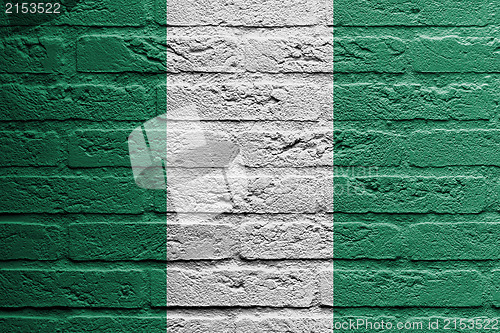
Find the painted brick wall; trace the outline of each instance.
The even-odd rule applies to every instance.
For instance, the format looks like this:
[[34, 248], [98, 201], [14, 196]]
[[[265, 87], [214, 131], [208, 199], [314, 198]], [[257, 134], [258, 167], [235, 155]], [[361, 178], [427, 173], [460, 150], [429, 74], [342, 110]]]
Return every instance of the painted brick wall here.
[[[0, 166], [0, 233], [0, 332], [165, 332], [221, 332], [317, 333], [332, 332], [336, 323], [359, 319], [394, 322], [426, 322], [440, 317], [440, 329], [414, 331], [459, 331], [444, 329], [444, 318], [500, 318], [498, 158], [499, 145], [498, 102], [500, 57], [498, 50], [499, 5], [491, 1], [393, 1], [339, 0], [233, 1], [148, 0], [127, 3], [83, 0], [65, 3], [64, 14], [57, 17], [0, 16], [1, 41]], [[166, 199], [166, 191], [140, 189], [133, 180], [126, 139], [133, 129], [157, 116], [182, 107], [186, 102], [195, 105], [208, 132], [224, 134], [240, 147], [246, 175], [232, 210], [202, 224], [181, 223]], [[183, 113], [172, 116], [178, 120], [189, 120]]]
[[[338, 132], [333, 133], [333, 4], [331, 0], [240, 1], [144, 0], [122, 2], [106, 0], [65, 0], [62, 15], [0, 15], [0, 154], [0, 236], [0, 332], [134, 332], [209, 333], [264, 332], [323, 333], [333, 331], [333, 141]], [[239, 146], [245, 175], [231, 210], [203, 223], [182, 224], [166, 200], [166, 190], [146, 190], [135, 184], [126, 140], [133, 130], [150, 119], [182, 107], [187, 102], [195, 106], [208, 133], [221, 133]], [[342, 263], [368, 256], [392, 259], [400, 256], [399, 228], [390, 224], [339, 223], [336, 258]], [[384, 156], [388, 143], [411, 143], [403, 134], [370, 133], [358, 127], [352, 139], [375, 145], [370, 156], [342, 154], [347, 165], [359, 161], [399, 164], [407, 151]], [[394, 54], [406, 46], [401, 39], [367, 40], [367, 46], [385, 54], [354, 66], [361, 71], [379, 66], [387, 71], [406, 71], [406, 57]], [[471, 88], [450, 87], [472, 107], [479, 103], [478, 117], [491, 112], [481, 100], [489, 101], [490, 90], [480, 84]], [[458, 179], [468, 199], [479, 191], [475, 186], [484, 180], [469, 177]], [[369, 211], [370, 202], [339, 202], [339, 212]], [[460, 199], [446, 194], [446, 209], [455, 211], [480, 210], [482, 205], [456, 206]], [[435, 98], [435, 115], [447, 114], [447, 101]], [[483, 132], [459, 132], [493, 145]], [[445, 180], [423, 178], [434, 188], [450, 186]], [[425, 97], [417, 92], [427, 88], [410, 84], [415, 93], [414, 104]], [[376, 202], [381, 211], [391, 205], [382, 198]], [[338, 71], [351, 72], [354, 64], [347, 62]], [[371, 91], [375, 98], [384, 87], [374, 84]], [[362, 118], [354, 112], [338, 110], [346, 117]], [[495, 63], [493, 57], [480, 65], [487, 70]], [[341, 302], [360, 304], [364, 299], [355, 297]], [[352, 86], [351, 94], [362, 93], [363, 86]], [[412, 154], [417, 162], [416, 154], [429, 154], [433, 147]], [[490, 42], [478, 40], [486, 53]], [[414, 249], [413, 256], [433, 255]], [[401, 179], [400, 187], [415, 186]], [[173, 116], [185, 121], [185, 113]], [[415, 202], [406, 204], [417, 211]], [[456, 281], [469, 278], [459, 274]], [[446, 157], [435, 163], [448, 163]], [[349, 98], [348, 103], [363, 102]]]
[[[334, 260], [334, 321], [338, 323], [354, 320], [424, 323], [423, 328], [403, 331], [420, 332], [481, 332], [477, 325], [461, 331], [458, 323], [444, 327], [444, 318], [499, 318], [498, 270], [499, 204], [498, 174], [500, 141], [497, 111], [500, 83], [497, 74], [500, 68], [498, 48], [499, 4], [486, 1], [402, 1], [334, 0], [334, 7], [334, 185]], [[439, 329], [428, 329], [428, 322], [439, 318]], [[384, 331], [389, 333], [402, 330], [359, 329], [360, 332]]]

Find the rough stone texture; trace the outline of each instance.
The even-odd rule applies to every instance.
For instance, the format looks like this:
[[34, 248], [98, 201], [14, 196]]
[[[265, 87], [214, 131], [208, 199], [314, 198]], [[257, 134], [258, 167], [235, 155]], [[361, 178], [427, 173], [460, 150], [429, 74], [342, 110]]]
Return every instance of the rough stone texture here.
[[77, 70], [81, 72], [97, 73], [102, 72], [106, 73], [127, 72], [140, 72], [161, 73], [166, 70], [165, 64], [166, 54], [163, 50], [166, 48], [166, 41], [160, 38], [132, 37], [124, 37], [112, 35], [98, 35], [94, 36], [83, 36], [78, 40], [77, 51]]
[[91, 167], [116, 166], [130, 166], [130, 159], [127, 155], [127, 138], [132, 130], [76, 130], [70, 138], [68, 162], [69, 166], [74, 168]]
[[325, 166], [332, 166], [333, 160], [333, 135], [330, 129], [323, 130], [319, 129], [313, 132], [248, 132], [242, 133], [238, 139], [240, 143], [241, 151], [245, 165], [252, 167], [302, 167]]
[[242, 26], [267, 27], [296, 26], [308, 26], [318, 24], [322, 8], [317, 8], [322, 4], [319, 0], [307, 1], [288, 0], [282, 1], [275, 0], [263, 2], [258, 0], [228, 2], [222, 0], [210, 1], [180, 0], [156, 0], [156, 18], [158, 23], [176, 26], [192, 26], [215, 25]]
[[303, 223], [247, 223], [242, 226], [241, 233], [241, 244], [242, 242], [241, 256], [247, 259], [331, 259], [334, 253], [333, 248], [334, 243], [333, 236], [333, 229], [331, 223], [318, 224], [301, 222]]
[[333, 57], [333, 50], [332, 46], [333, 42], [331, 38], [295, 38], [286, 39], [270, 38], [268, 39], [257, 38], [249, 39], [245, 44], [245, 68], [251, 72], [258, 72], [279, 73], [283, 72], [302, 73], [331, 73], [333, 69], [332, 62], [337, 62]]
[[405, 164], [418, 167], [474, 166], [498, 166], [499, 158], [497, 153], [500, 138], [499, 131], [495, 129], [463, 129], [459, 130], [447, 129], [437, 129], [428, 131], [419, 130], [406, 134], [396, 134], [385, 131], [378, 131], [338, 130], [334, 131], [334, 154], [333, 158], [336, 166], [390, 166], [395, 167]]
[[320, 117], [322, 112], [332, 114], [332, 96], [331, 87], [318, 85], [305, 85], [269, 83], [247, 84], [202, 85], [171, 85], [158, 87], [157, 98], [158, 115], [167, 112], [166, 102], [169, 106], [169, 110], [175, 110], [187, 104], [194, 104], [198, 112], [197, 118], [181, 113], [170, 112], [169, 118], [173, 120], [226, 120], [259, 121], [271, 120], [280, 121], [317, 121]]
[[332, 296], [336, 306], [342, 307], [363, 306], [392, 307], [396, 306], [405, 307], [411, 306], [444, 307], [471, 307], [480, 306], [483, 302], [484, 282], [482, 277], [477, 271], [471, 270], [455, 271], [451, 270], [435, 272], [427, 271], [340, 271], [334, 271], [334, 288], [330, 289], [328, 273], [324, 283], [327, 287], [322, 289], [324, 302], [331, 302]]
[[382, 223], [378, 224], [352, 223], [334, 223], [333, 232], [333, 254], [335, 259], [359, 259], [363, 258], [376, 259], [394, 259], [401, 255], [401, 240], [400, 229], [394, 225]]
[[76, 6], [67, 11], [67, 14], [52, 22], [52, 24], [67, 24], [75, 26], [141, 26], [145, 24], [146, 20], [146, 7], [144, 2], [140, 1], [129, 2], [120, 4], [111, 0], [87, 0], [83, 1], [79, 1]]
[[[155, 293], [152, 300], [153, 306], [165, 306], [198, 307], [223, 306], [241, 306], [245, 307], [258, 306], [285, 307], [308, 307], [312, 304], [314, 297], [314, 278], [313, 273], [305, 270], [286, 270], [272, 271], [244, 269], [208, 270], [195, 271], [191, 270], [167, 269], [166, 286], [167, 290], [166, 299], [161, 294]], [[155, 271], [153, 277], [158, 283], [165, 280], [165, 273], [161, 271]]]
[[168, 39], [166, 51], [166, 57], [167, 71], [171, 73], [188, 72], [218, 72], [229, 73], [238, 71], [244, 64], [244, 60], [241, 51], [241, 45], [236, 38], [224, 36], [200, 36], [196, 38], [174, 37]]
[[0, 257], [4, 260], [26, 259], [33, 260], [55, 260], [63, 257], [65, 246], [65, 237], [63, 229], [55, 225], [30, 224], [20, 223], [2, 223], [0, 226], [0, 233], [2, 236], [2, 241], [0, 244]]
[[446, 130], [424, 131], [415, 132], [409, 137], [410, 159], [411, 164], [421, 167], [437, 167], [457, 165], [491, 165], [498, 166], [500, 162], [500, 130], [490, 130], [480, 129], [478, 130]]
[[404, 137], [390, 133], [386, 133], [375, 131], [367, 131], [345, 130], [347, 131], [335, 130], [333, 140], [334, 146], [333, 158], [335, 166], [372, 166], [376, 165], [393, 166], [399, 166], [403, 162], [405, 155], [405, 151], [404, 146], [405, 142]]
[[0, 317], [0, 330], [3, 332], [38, 332], [42, 333], [49, 332], [60, 332], [62, 328], [62, 324], [61, 321], [55, 318], [47, 317], [39, 317], [8, 316], [4, 317]]
[[143, 272], [136, 270], [83, 270], [78, 271], [42, 270], [0, 270], [0, 306], [12, 308], [23, 307], [47, 307], [56, 306], [81, 308], [81, 307], [130, 308], [141, 308], [146, 298], [147, 275]]
[[99, 84], [69, 84], [47, 85], [31, 85], [9, 84], [0, 86], [0, 98], [2, 102], [0, 106], [0, 120], [4, 121], [37, 120], [69, 120], [74, 119], [100, 121], [112, 119], [117, 120], [146, 120], [155, 115], [154, 110], [140, 109], [146, 103], [145, 88], [137, 85], [122, 86]]
[[56, 73], [62, 71], [63, 63], [63, 59], [65, 55], [63, 48], [63, 43], [61, 39], [52, 37], [42, 38], [12, 38], [8, 39], [4, 38], [0, 41], [0, 52], [3, 56], [0, 62], [0, 73]]
[[238, 235], [235, 229], [229, 225], [205, 224], [207, 225], [186, 225], [169, 223], [167, 226], [167, 260], [173, 261], [180, 260], [197, 260], [208, 259], [213, 260], [229, 258], [233, 256], [237, 249], [238, 243], [237, 241]]
[[492, 7], [485, 1], [455, 0], [448, 0], [436, 2], [431, 0], [425, 0], [409, 2], [405, 2], [385, 0], [377, 0], [373, 1], [365, 0], [335, 0], [334, 13], [334, 24], [338, 26], [456, 26], [483, 26], [491, 22], [494, 14]]
[[[284, 175], [278, 176], [261, 175], [255, 176], [225, 175], [221, 172], [211, 172], [201, 168], [191, 170], [179, 172], [167, 168], [167, 184], [175, 179], [175, 183], [182, 183], [186, 186], [180, 191], [171, 190], [176, 196], [167, 196], [165, 205], [165, 196], [160, 194], [155, 209], [160, 212], [172, 212], [189, 213], [202, 212], [206, 213], [215, 212], [250, 213], [268, 214], [275, 213], [315, 213], [319, 211], [331, 211], [331, 186], [326, 186], [322, 178], [303, 176]], [[175, 202], [183, 203], [177, 206]]]
[[[104, 177], [100, 178], [76, 177], [2, 177], [3, 190], [0, 195], [0, 212], [5, 213], [76, 213], [80, 212], [89, 213], [128, 213], [135, 214], [143, 212], [144, 191], [135, 186], [129, 178]], [[36, 195], [30, 195], [36, 189]]]
[[73, 260], [142, 260], [146, 259], [165, 260], [166, 256], [166, 236], [164, 223], [123, 224], [113, 223], [76, 223], [69, 226], [69, 236], [70, 240], [69, 255]]
[[2, 157], [0, 161], [0, 166], [57, 166], [61, 161], [62, 153], [61, 140], [59, 136], [56, 132], [49, 132], [45, 133], [36, 131], [25, 132], [23, 133], [11, 131], [4, 131], [0, 133], [0, 153]]
[[460, 82], [441, 87], [418, 84], [402, 83], [390, 85], [380, 83], [374, 84], [367, 83], [341, 84], [334, 86], [335, 95], [334, 102], [336, 120], [373, 120], [377, 119], [392, 120], [412, 120], [417, 119], [440, 120], [470, 120], [489, 119], [494, 117], [496, 106], [495, 102], [496, 98], [491, 86], [484, 84], [464, 83]]
[[344, 177], [334, 177], [335, 210], [339, 212], [353, 212], [364, 213], [369, 212], [384, 213], [477, 213], [482, 211], [491, 204], [493, 199], [488, 192], [490, 187], [483, 177], [415, 177], [381, 176], [379, 177], [358, 177], [354, 178]]
[[406, 238], [405, 247], [408, 257], [414, 260], [481, 260], [490, 259], [494, 260], [500, 258], [500, 253], [498, 247], [500, 225], [497, 223], [420, 223], [411, 226], [408, 230]]
[[[245, 178], [246, 190], [240, 192], [233, 198], [237, 211], [245, 212], [266, 213], [313, 213], [318, 210], [318, 206], [324, 192], [320, 187], [316, 178], [312, 177], [302, 177], [290, 176], [274, 177], [264, 176], [251, 177]], [[238, 178], [240, 185], [243, 180]]]
[[462, 38], [457, 36], [448, 36], [444, 37], [423, 37], [418, 39], [411, 43], [411, 60], [413, 68], [419, 72], [451, 73], [458, 72], [473, 72], [480, 73], [494, 72], [498, 71], [498, 65], [500, 61], [500, 56], [498, 52], [499, 40], [491, 38], [475, 37]]
[[398, 38], [392, 37], [348, 37], [346, 38], [334, 38], [334, 52], [335, 56], [333, 60], [334, 67], [334, 71], [342, 73], [355, 72], [403, 73], [406, 69], [407, 65], [405, 59], [407, 47], [406, 42]]

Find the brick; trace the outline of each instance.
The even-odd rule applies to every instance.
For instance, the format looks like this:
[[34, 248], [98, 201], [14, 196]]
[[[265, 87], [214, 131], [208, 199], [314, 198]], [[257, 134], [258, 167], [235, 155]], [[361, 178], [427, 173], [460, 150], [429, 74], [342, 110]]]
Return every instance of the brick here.
[[494, 223], [419, 223], [411, 226], [406, 234], [405, 241], [405, 248], [409, 258], [415, 260], [481, 260], [496, 259], [500, 258], [500, 251], [498, 248], [498, 243], [500, 239], [500, 224]]
[[80, 38], [77, 43], [77, 68], [78, 72], [99, 73], [103, 72], [108, 73], [132, 72], [149, 73], [165, 73], [166, 69], [166, 55], [165, 50], [167, 42], [166, 39], [150, 37], [124, 37], [112, 35], [88, 35]]
[[500, 61], [500, 55], [497, 51], [500, 44], [497, 39], [492, 38], [447, 36], [445, 37], [421, 37], [411, 42], [410, 51], [411, 64], [414, 70], [418, 72], [443, 73], [464, 73], [475, 72], [480, 73], [497, 72]]
[[335, 166], [400, 166], [405, 159], [406, 161], [405, 137], [395, 134], [376, 131], [364, 131], [364, 132], [353, 130], [336, 130], [334, 133], [334, 151], [333, 158], [330, 159]]
[[[154, 135], [151, 130], [147, 132], [148, 138], [154, 136], [159, 147], [166, 146], [166, 158], [164, 162], [166, 167], [175, 168], [226, 168], [233, 164], [240, 154], [240, 150], [236, 142], [223, 130], [215, 131], [206, 131], [198, 124], [191, 127], [187, 126], [178, 125], [174, 123], [166, 123], [165, 128], [160, 130], [161, 133]], [[151, 147], [151, 139], [149, 143]]]
[[132, 178], [105, 177], [99, 178], [77, 177], [2, 177], [1, 181], [3, 186], [0, 196], [0, 212], [7, 213], [112, 213], [128, 213], [135, 214], [143, 212], [144, 191], [135, 185]]
[[[318, 121], [322, 111], [333, 114], [333, 108], [332, 104], [333, 94], [330, 86], [312, 85], [286, 85], [275, 83], [257, 83], [253, 84], [239, 83], [229, 84], [197, 85], [175, 85], [159, 86], [157, 92], [157, 114], [167, 113], [169, 118], [175, 120], [268, 120], [291, 121], [301, 120], [308, 121]], [[187, 104], [193, 105], [197, 113], [197, 118], [179, 111]], [[169, 106], [167, 111], [167, 102]]]
[[26, 131], [22, 132], [2, 131], [0, 134], [0, 153], [2, 157], [0, 161], [0, 166], [57, 166], [61, 161], [63, 145], [59, 136], [56, 132], [51, 132]]
[[335, 115], [335, 120], [373, 120], [377, 119], [390, 120], [411, 120], [418, 119], [441, 120], [469, 120], [490, 119], [495, 115], [492, 111], [496, 108], [495, 102], [496, 98], [492, 88], [488, 84], [454, 83], [443, 87], [425, 86], [418, 84], [401, 83], [392, 85], [382, 84], [357, 83], [351, 84], [335, 85], [334, 90], [335, 97], [334, 101]]
[[58, 270], [0, 270], [0, 306], [13, 308], [22, 307], [85, 307], [94, 308], [98, 307], [127, 308], [138, 308], [143, 305], [146, 285], [146, 274], [136, 270], [111, 270], [107, 271], [89, 270], [82, 271]]
[[371, 224], [359, 223], [335, 223], [333, 229], [333, 256], [337, 259], [360, 259], [364, 258], [375, 259], [395, 259], [402, 254], [400, 229], [394, 225], [383, 223], [375, 223]]
[[403, 40], [393, 37], [350, 37], [346, 38], [334, 38], [334, 52], [335, 56], [333, 60], [334, 71], [339, 73], [360, 72], [395, 73], [401, 73], [405, 72], [407, 66], [406, 55], [407, 46]]
[[389, 176], [359, 177], [346, 177], [340, 176], [334, 178], [335, 212], [363, 213], [370, 212], [403, 213], [428, 213], [432, 212], [441, 213], [477, 213], [483, 211], [491, 202], [488, 185], [484, 177], [411, 177]]
[[[166, 178], [169, 195], [166, 197], [158, 198], [162, 209], [165, 204], [168, 212], [187, 213], [208, 213], [215, 214], [232, 211], [234, 206], [231, 197], [232, 193], [228, 185], [237, 186], [244, 186], [245, 178], [237, 179], [229, 179], [229, 173], [221, 168], [196, 168], [192, 169], [178, 168], [166, 168]], [[244, 194], [246, 190], [238, 188], [239, 193]]]
[[407, 307], [414, 306], [437, 307], [475, 307], [483, 305], [483, 295], [485, 283], [482, 277], [476, 270], [452, 270], [436, 272], [426, 271], [375, 271], [361, 270], [343, 271], [334, 271], [334, 283], [335, 289], [324, 289], [327, 297], [332, 293], [337, 307], [357, 307], [361, 306], [392, 307]]
[[33, 316], [27, 317], [15, 315], [13, 316], [4, 316], [0, 317], [0, 331], [6, 333], [28, 332], [35, 333], [61, 332], [62, 322], [56, 318], [50, 317], [35, 317]]
[[[283, 176], [279, 177], [263, 176], [252, 176], [245, 179], [238, 179], [232, 187], [241, 189], [241, 191], [234, 194], [233, 198], [237, 213], [238, 212], [267, 213], [293, 212], [298, 213], [313, 213], [317, 211], [318, 207], [318, 203], [325, 194], [325, 189], [320, 188], [316, 177]], [[241, 185], [236, 185], [238, 182], [247, 184], [247, 188], [241, 188]]]
[[145, 3], [142, 1], [132, 1], [125, 4], [116, 2], [111, 0], [86, 0], [79, 2], [75, 8], [56, 20], [56, 24], [67, 24], [77, 26], [143, 26], [146, 22], [146, 16]]
[[187, 26], [212, 25], [264, 27], [303, 26], [314, 25], [319, 23], [318, 1], [287, 0], [283, 1], [279, 1], [275, 0], [263, 2], [256, 0], [229, 3], [222, 0], [210, 1], [199, 1], [191, 0], [187, 1], [175, 0], [156, 0], [156, 19], [159, 24], [177, 26]]
[[169, 73], [192, 72], [221, 72], [228, 73], [241, 71], [243, 59], [240, 42], [236, 38], [219, 36], [200, 36], [196, 38], [176, 37], [168, 37], [167, 41], [166, 56], [167, 70]]
[[195, 260], [208, 259], [212, 260], [228, 258], [232, 256], [234, 250], [236, 235], [232, 228], [228, 225], [201, 224], [189, 225], [157, 223], [76, 223], [70, 225], [70, 257], [75, 260]]
[[[290, 38], [286, 39], [280, 38], [250, 38], [246, 41], [245, 50], [245, 67], [247, 71], [254, 72], [279, 73], [285, 72], [306, 73], [332, 73], [334, 65], [339, 61], [333, 57], [332, 37], [318, 37], [316, 38]], [[336, 53], [336, 58], [343, 55]]]
[[[334, 278], [333, 268], [329, 269], [319, 272], [319, 292], [320, 304], [323, 306], [333, 307], [334, 303], [334, 287], [333, 276]], [[337, 306], [337, 303], [334, 304]]]
[[0, 73], [60, 73], [63, 69], [63, 63], [66, 61], [63, 43], [62, 39], [53, 37], [28, 38], [23, 37], [19, 38], [5, 38], [0, 41], [0, 52], [2, 55], [2, 61], [0, 61]]
[[69, 230], [70, 235], [69, 250], [70, 259], [76, 260], [166, 260], [166, 246], [167, 228], [166, 223], [75, 223], [70, 225]]
[[132, 129], [128, 130], [77, 130], [70, 136], [68, 163], [70, 167], [80, 168], [85, 167], [124, 166], [130, 167], [130, 158], [128, 152], [128, 146], [127, 141]]
[[244, 164], [250, 167], [300, 167], [333, 166], [333, 134], [330, 129], [323, 129], [318, 129], [313, 131], [287, 132], [267, 132], [259, 131], [245, 132], [240, 135], [237, 140], [241, 148], [241, 153]]
[[[120, 332], [121, 333], [143, 333], [160, 332], [164, 331], [167, 325], [167, 321], [166, 317], [152, 317], [143, 316], [145, 317], [119, 316], [114, 315], [112, 316], [80, 316], [70, 317], [64, 332], [73, 333], [89, 332], [110, 333]], [[170, 323], [170, 316], [168, 320]]]
[[171, 261], [180, 260], [197, 260], [208, 259], [213, 260], [231, 258], [236, 251], [238, 235], [236, 231], [231, 225], [219, 224], [201, 224], [187, 225], [168, 223], [167, 228], [167, 260]]
[[65, 236], [63, 231], [60, 227], [53, 225], [32, 224], [24, 223], [0, 223], [0, 233], [3, 239], [0, 245], [0, 258], [3, 260], [22, 259], [37, 260], [54, 260], [62, 257], [66, 246], [65, 241]]
[[329, 259], [333, 258], [334, 251], [334, 232], [332, 223], [324, 223], [320, 224], [316, 223], [301, 222], [287, 223], [258, 222], [256, 223], [245, 223], [241, 228], [241, 256], [246, 259]]
[[135, 85], [123, 86], [99, 84], [85, 84], [32, 85], [7, 84], [9, 85], [0, 85], [0, 98], [3, 102], [0, 106], [0, 120], [70, 120], [74, 119], [81, 120], [107, 121], [112, 120], [118, 121], [123, 120], [146, 120], [156, 115], [156, 110], [143, 107], [146, 105], [145, 91], [143, 87]]
[[447, 0], [437, 2], [430, 0], [424, 0], [411, 2], [391, 1], [375, 0], [377, 1], [363, 0], [357, 0], [353, 1], [345, 0], [336, 0], [334, 8], [334, 16], [335, 25], [340, 26], [484, 26], [491, 22], [492, 14], [489, 9], [492, 7], [486, 2], [481, 1], [459, 0], [461, 1]]
[[425, 167], [429, 166], [436, 167], [456, 165], [475, 165], [500, 166], [500, 130], [480, 130], [446, 130], [418, 131], [411, 134], [408, 139], [409, 143], [409, 163], [421, 167]]
[[[300, 270], [287, 270], [273, 271], [244, 269], [214, 270], [195, 270], [170, 269], [166, 272], [157, 270], [152, 278], [154, 288], [152, 302], [153, 306], [186, 307], [235, 306], [242, 306], [246, 307], [255, 306], [290, 307], [309, 307], [314, 300], [314, 283], [313, 275], [310, 271]], [[166, 297], [161, 292], [164, 288], [166, 283]]]
[[0, 19], [0, 26], [28, 26], [49, 25], [97, 26], [144, 26], [146, 15], [143, 1], [129, 2], [125, 5], [109, 0], [81, 0], [71, 2], [62, 2], [58, 15], [50, 14], [12, 14]]
[[256, 318], [250, 317], [242, 317], [237, 321], [236, 332], [259, 333], [263, 332], [270, 333], [279, 333], [283, 332], [294, 333], [307, 333], [311, 332], [318, 333], [331, 333], [333, 330], [333, 316], [325, 317], [310, 317], [294, 316], [289, 318], [281, 317]]
[[189, 213], [220, 213], [224, 212], [243, 213], [313, 213], [317, 211], [320, 205], [328, 206], [331, 195], [327, 186], [320, 186], [318, 179], [314, 177], [285, 175], [277, 176], [261, 175], [253, 176], [246, 176], [236, 172], [225, 172], [226, 177], [222, 171], [206, 170], [202, 168], [191, 169], [167, 168], [167, 179], [170, 195], [166, 199], [167, 206], [165, 206], [165, 195], [159, 194], [157, 198], [156, 211], [165, 212], [165, 207], [170, 212]]

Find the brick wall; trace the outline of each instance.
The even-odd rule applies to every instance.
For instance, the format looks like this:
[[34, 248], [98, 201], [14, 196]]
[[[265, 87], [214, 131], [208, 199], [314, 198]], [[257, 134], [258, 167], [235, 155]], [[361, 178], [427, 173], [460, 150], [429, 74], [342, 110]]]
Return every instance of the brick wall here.
[[[332, 328], [333, 300], [333, 208], [332, 187], [333, 147], [332, 116], [333, 35], [332, 4], [330, 0], [243, 1], [145, 0], [139, 1], [81, 0], [64, 2], [62, 16], [0, 15], [0, 80], [0, 175], [2, 186], [0, 193], [0, 332], [165, 332], [279, 332], [330, 332]], [[246, 177], [233, 199], [234, 208], [211, 220], [196, 224], [182, 223], [166, 201], [166, 190], [149, 190], [138, 187], [132, 174], [127, 139], [133, 130], [150, 119], [183, 106], [187, 102], [195, 106], [208, 133], [221, 133], [238, 145]], [[387, 258], [398, 256], [400, 230], [396, 226], [341, 223], [347, 239], [339, 232], [337, 259], [350, 259], [371, 255]], [[383, 142], [407, 142], [403, 134], [370, 133], [360, 130], [357, 138], [369, 144], [362, 136], [383, 137], [366, 161], [371, 165], [385, 148]], [[470, 89], [452, 86], [471, 106], [480, 99], [488, 101], [490, 90], [479, 84]], [[406, 44], [398, 39], [372, 40], [365, 46], [391, 54]], [[383, 66], [388, 70], [404, 70], [404, 56], [394, 55], [395, 61], [372, 59], [365, 66]], [[483, 179], [469, 177], [455, 181], [463, 182], [464, 196], [473, 196]], [[458, 199], [451, 195], [445, 203], [449, 210], [480, 209], [480, 205], [456, 207]], [[350, 251], [351, 233], [363, 235], [368, 227], [371, 235]], [[345, 202], [343, 211], [364, 210], [367, 204]], [[442, 179], [423, 179], [434, 187], [447, 186]], [[404, 158], [403, 153], [380, 160], [395, 163]], [[490, 143], [483, 134], [459, 132]], [[446, 110], [446, 101], [436, 100], [436, 109]], [[388, 250], [375, 244], [395, 244]], [[386, 204], [381, 197], [378, 207], [385, 210]], [[350, 154], [344, 160], [364, 159]], [[383, 87], [373, 85], [374, 96]], [[485, 69], [493, 63], [493, 58], [482, 65]], [[424, 87], [408, 86], [417, 92]], [[357, 115], [345, 110], [346, 117]], [[343, 71], [352, 71], [347, 63]]]
[[[0, 164], [0, 235], [0, 332], [165, 332], [223, 332], [330, 333], [338, 322], [353, 320], [426, 323], [418, 332], [458, 331], [444, 329], [444, 318], [500, 318], [500, 278], [498, 262], [499, 158], [498, 93], [499, 43], [497, 39], [499, 5], [484, 1], [401, 1], [331, 0], [239, 1], [149, 0], [125, 3], [83, 0], [66, 2], [61, 16], [0, 16], [1, 43]], [[231, 198], [232, 209], [203, 223], [185, 223], [175, 214], [165, 190], [147, 190], [135, 184], [126, 141], [131, 132], [149, 120], [168, 112], [174, 121], [193, 121], [187, 113], [174, 113], [188, 102], [196, 108], [207, 133], [221, 134], [239, 147], [244, 175], [234, 181], [238, 190]], [[202, 196], [197, 196], [192, 209], [211, 204]], [[428, 329], [427, 322], [440, 318], [440, 329]]]
[[[498, 44], [499, 7], [497, 3], [482, 1], [396, 1], [334, 0], [334, 120], [334, 185], [334, 230], [335, 258], [334, 287], [334, 322], [344, 322], [350, 318], [377, 321], [383, 319], [393, 322], [423, 322], [425, 327], [410, 332], [467, 331], [444, 326], [443, 318], [498, 318], [498, 209], [500, 200], [498, 196], [499, 136], [497, 115], [499, 82], [497, 74], [500, 63]], [[440, 329], [428, 329], [428, 321], [440, 318]], [[482, 331], [474, 326], [469, 331]]]

